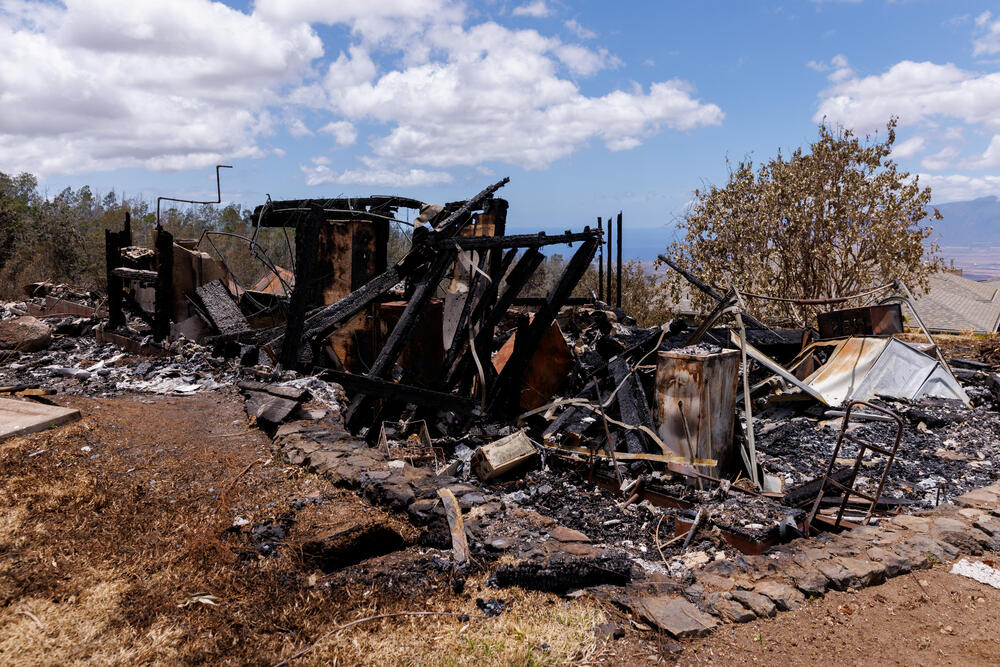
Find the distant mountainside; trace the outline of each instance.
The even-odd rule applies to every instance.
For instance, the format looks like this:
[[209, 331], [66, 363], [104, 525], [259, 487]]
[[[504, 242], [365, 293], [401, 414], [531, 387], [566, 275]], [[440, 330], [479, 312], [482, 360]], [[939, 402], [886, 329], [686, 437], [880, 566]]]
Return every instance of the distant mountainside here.
[[1000, 246], [1000, 199], [992, 196], [968, 201], [947, 203], [935, 206], [945, 218], [929, 222], [934, 228], [933, 239], [943, 246]]

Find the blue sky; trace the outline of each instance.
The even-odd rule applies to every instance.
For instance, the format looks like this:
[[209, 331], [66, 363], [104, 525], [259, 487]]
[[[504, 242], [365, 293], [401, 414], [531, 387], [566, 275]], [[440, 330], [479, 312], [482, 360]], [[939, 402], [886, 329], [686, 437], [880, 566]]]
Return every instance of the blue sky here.
[[50, 193], [87, 184], [103, 192], [200, 197], [214, 193], [212, 165], [222, 161], [236, 168], [223, 174], [223, 198], [250, 206], [274, 198], [401, 193], [435, 203], [465, 198], [503, 175], [513, 179], [501, 194], [511, 202], [510, 225], [517, 230], [577, 228], [622, 209], [630, 232], [629, 254], [649, 254], [638, 246], [663, 244], [696, 187], [726, 180], [726, 159], [766, 159], [814, 140], [819, 117], [865, 132], [883, 130], [889, 114], [899, 115], [897, 160], [934, 188], [936, 203], [1000, 194], [1000, 10], [995, 3], [867, 0], [816, 2], [573, 2], [526, 0], [466, 3], [450, 0], [259, 0], [255, 2], [75, 0], [59, 3], [0, 0], [0, 170], [32, 171]]

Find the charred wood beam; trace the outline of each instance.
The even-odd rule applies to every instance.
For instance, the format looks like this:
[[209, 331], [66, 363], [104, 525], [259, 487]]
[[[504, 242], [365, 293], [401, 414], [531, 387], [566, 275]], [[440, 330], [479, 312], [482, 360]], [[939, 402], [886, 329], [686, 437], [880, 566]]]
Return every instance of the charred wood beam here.
[[340, 198], [273, 201], [255, 208], [253, 214], [263, 227], [295, 227], [301, 218], [310, 212], [313, 205], [319, 205], [325, 213], [349, 215], [353, 212], [360, 217], [367, 213], [396, 208], [420, 209], [425, 203], [410, 198], [391, 196], [373, 196], [365, 198]]
[[[661, 253], [657, 258], [666, 264], [682, 275], [685, 279], [704, 293], [712, 298], [717, 302], [722, 302], [725, 297], [716, 290], [696, 277], [689, 271], [680, 266]], [[750, 328], [767, 329], [768, 327], [759, 320], [746, 313], [742, 313], [743, 320]]]
[[122, 267], [116, 267], [110, 272], [113, 276], [118, 278], [136, 281], [148, 285], [155, 285], [158, 275], [156, 271], [141, 270]]
[[[493, 330], [488, 321], [483, 323], [484, 314], [492, 313], [496, 303], [503, 276], [516, 257], [517, 251], [512, 249], [505, 254], [496, 270], [491, 274], [493, 279], [474, 307], [468, 321], [478, 328], [476, 340], [492, 340]], [[463, 376], [463, 369], [471, 362], [469, 346], [470, 342], [468, 332], [458, 331], [446, 356], [444, 367], [446, 371], [443, 384], [447, 389], [452, 389], [456, 381]], [[519, 268], [515, 267], [507, 282], [517, 274]], [[480, 345], [477, 341], [475, 349], [480, 350]]]
[[471, 272], [466, 295], [452, 339], [445, 354], [443, 368], [449, 368], [464, 346], [461, 342], [467, 338], [467, 330], [480, 281], [482, 272], [488, 260], [484, 252], [479, 258], [478, 269]]
[[[504, 236], [506, 232], [506, 221], [509, 204], [504, 198], [492, 198], [484, 203], [484, 208], [480, 217], [485, 223], [493, 225], [493, 236]], [[503, 255], [501, 249], [489, 250], [488, 273], [493, 281], [497, 281], [503, 275], [499, 270]]]
[[[558, 416], [545, 430], [543, 434], [543, 441], [548, 442], [557, 434], [561, 433], [570, 426], [581, 421], [584, 416], [590, 416], [590, 411], [576, 406], [571, 405]], [[594, 400], [595, 393], [595, 389], [592, 383], [588, 383], [581, 392], [576, 395], [576, 399]], [[573, 431], [577, 433], [582, 433], [582, 430]]]
[[302, 340], [305, 341], [316, 338], [322, 338], [328, 335], [339, 326], [353, 317], [390, 290], [402, 280], [413, 275], [425, 266], [426, 248], [417, 248], [410, 252], [398, 263], [339, 301], [320, 310], [306, 320]]
[[612, 218], [609, 216], [607, 220], [607, 273], [606, 302], [610, 305], [614, 305], [613, 280], [614, 274], [612, 270], [614, 243], [614, 236], [612, 224]]
[[[518, 297], [513, 300], [512, 305], [527, 306], [537, 307], [543, 305], [546, 301], [546, 297]], [[568, 297], [563, 305], [593, 305], [597, 301], [592, 297]]]
[[447, 239], [435, 239], [432, 244], [436, 247], [457, 247], [462, 250], [527, 248], [569, 243], [589, 240], [598, 236], [598, 232], [587, 227], [583, 232], [568, 232], [551, 236], [544, 233], [515, 235], [491, 237], [459, 237]]
[[293, 369], [297, 367], [307, 303], [312, 286], [317, 259], [319, 232], [324, 220], [322, 209], [317, 205], [313, 205], [311, 211], [296, 230], [295, 239], [296, 270], [295, 283], [290, 299], [285, 334], [278, 361], [284, 368]]
[[122, 310], [123, 286], [122, 280], [114, 274], [115, 269], [119, 267], [121, 260], [121, 236], [116, 232], [105, 230], [106, 268], [106, 275], [108, 298], [109, 328], [114, 329], [126, 322]]
[[[602, 242], [599, 246], [598, 261], [598, 299], [602, 301], [604, 300], [604, 243]], [[597, 220], [598, 226], [598, 231], [601, 235], [603, 240], [603, 224], [602, 217], [598, 216]]]
[[427, 243], [433, 245], [437, 239], [449, 237], [457, 234], [470, 218], [470, 213], [480, 207], [483, 202], [489, 198], [498, 190], [509, 182], [510, 178], [506, 177], [484, 189], [474, 197], [463, 204], [436, 227]]
[[[486, 294], [471, 315], [471, 321], [480, 323], [479, 331], [475, 339], [475, 349], [481, 360], [485, 359], [484, 372], [489, 373], [492, 366], [488, 359], [495, 328], [506, 313], [519, 293], [545, 258], [536, 248], [530, 248], [520, 258], [505, 280], [507, 287], [490, 311], [486, 315], [486, 307], [493, 302]], [[462, 377], [464, 369], [472, 362], [471, 356], [472, 352], [466, 345], [465, 353], [456, 358], [445, 377], [445, 386], [450, 388]], [[499, 289], [499, 280], [489, 287], [493, 290]]]
[[[628, 364], [622, 356], [617, 356], [609, 364], [609, 369], [614, 380], [616, 386], [621, 385], [616, 395], [622, 422], [634, 426], [644, 426], [655, 431], [654, 425], [647, 398], [641, 387], [635, 374], [630, 372]], [[652, 451], [646, 446], [645, 439], [639, 430], [626, 430], [625, 435], [625, 443], [628, 453], [639, 453]]]
[[472, 399], [449, 393], [435, 391], [422, 387], [388, 381], [340, 371], [326, 370], [321, 376], [324, 380], [336, 382], [349, 391], [373, 397], [432, 408], [455, 407], [470, 411], [476, 404]]
[[174, 294], [173, 277], [173, 236], [161, 227], [157, 231], [155, 245], [156, 254], [158, 265], [155, 286], [155, 304], [153, 334], [156, 341], [160, 342], [167, 338], [170, 332], [170, 322], [173, 311]]
[[519, 336], [515, 350], [501, 372], [496, 384], [491, 403], [491, 411], [511, 416], [518, 409], [520, 389], [525, 371], [533, 354], [561, 308], [589, 266], [596, 252], [598, 240], [594, 238], [584, 242], [570, 260], [555, 286], [550, 292], [546, 303], [536, 313], [524, 336]]
[[[444, 251], [437, 256], [430, 270], [417, 286], [407, 305], [368, 372], [367, 377], [375, 379], [385, 379], [389, 375], [409, 337], [420, 315], [437, 289], [447, 270], [454, 262], [455, 252]], [[360, 392], [353, 400], [345, 414], [345, 420], [349, 426], [357, 427], [357, 417], [364, 412], [367, 397]]]
[[249, 323], [231, 296], [229, 292], [220, 280], [216, 280], [195, 289], [196, 293], [215, 328], [223, 335], [234, 335], [250, 329]]

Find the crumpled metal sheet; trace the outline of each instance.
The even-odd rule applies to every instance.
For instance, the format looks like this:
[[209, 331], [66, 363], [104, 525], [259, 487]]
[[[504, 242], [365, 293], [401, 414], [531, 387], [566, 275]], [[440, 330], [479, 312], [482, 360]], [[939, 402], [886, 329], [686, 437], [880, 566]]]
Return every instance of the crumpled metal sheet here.
[[867, 400], [878, 395], [897, 398], [918, 399], [926, 396], [960, 400], [968, 405], [969, 399], [961, 386], [938, 361], [904, 342], [894, 338], [852, 337], [838, 343], [826, 362], [803, 380], [804, 384], [822, 396], [824, 401], [831, 406], [841, 405], [850, 400]]

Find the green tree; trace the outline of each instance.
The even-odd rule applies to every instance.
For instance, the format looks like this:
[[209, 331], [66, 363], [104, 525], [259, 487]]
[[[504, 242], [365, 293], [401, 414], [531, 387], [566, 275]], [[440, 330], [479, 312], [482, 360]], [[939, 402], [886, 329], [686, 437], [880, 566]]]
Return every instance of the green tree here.
[[[891, 157], [897, 120], [888, 121], [886, 138], [858, 137], [850, 130], [819, 125], [819, 139], [806, 151], [797, 148], [787, 160], [781, 155], [758, 167], [748, 160], [731, 167], [727, 185], [695, 191], [695, 201], [678, 227], [684, 237], [667, 247], [669, 257], [724, 292], [730, 285], [746, 292], [809, 299], [852, 294], [901, 278], [911, 289], [926, 290], [928, 276], [943, 266], [938, 245], [927, 240], [933, 228], [921, 223], [929, 216], [930, 188], [920, 188], [918, 177], [900, 171]], [[790, 304], [756, 300], [748, 304], [755, 314], [773, 320], [803, 324], [811, 311]], [[670, 293], [676, 301], [683, 287], [679, 279], [669, 280]], [[706, 297], [693, 293], [695, 306], [707, 307]], [[931, 217], [941, 219], [936, 208]]]

